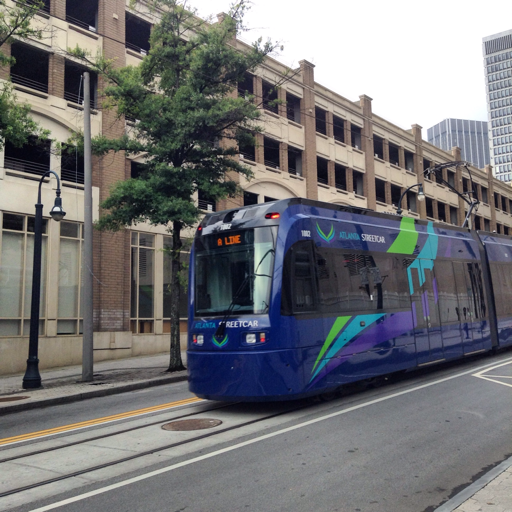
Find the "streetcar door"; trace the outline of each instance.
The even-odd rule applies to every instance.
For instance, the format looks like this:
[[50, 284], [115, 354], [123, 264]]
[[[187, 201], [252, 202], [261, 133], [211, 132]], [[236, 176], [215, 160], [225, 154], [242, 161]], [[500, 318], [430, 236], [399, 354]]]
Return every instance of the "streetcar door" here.
[[437, 288], [434, 288], [434, 275], [432, 271], [429, 267], [430, 261], [426, 260], [419, 262], [420, 266], [420, 272], [425, 278], [423, 285], [419, 287], [419, 275], [413, 277], [415, 285], [413, 296], [414, 305], [416, 312], [417, 325], [416, 336], [416, 347], [418, 364], [424, 364], [435, 361], [444, 359], [442, 336], [440, 322]]

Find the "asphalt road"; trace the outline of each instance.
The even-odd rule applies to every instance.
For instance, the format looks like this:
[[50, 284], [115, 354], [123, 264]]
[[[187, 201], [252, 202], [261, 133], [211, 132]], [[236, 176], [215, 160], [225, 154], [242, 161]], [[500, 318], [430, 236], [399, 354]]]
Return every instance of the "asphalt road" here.
[[[490, 469], [512, 455], [511, 417], [512, 397], [512, 354], [509, 350], [493, 358], [485, 357], [417, 373], [397, 382], [379, 388], [353, 392], [327, 403], [321, 403], [212, 438], [194, 441], [187, 450], [171, 449], [163, 453], [160, 461], [154, 458], [126, 471], [114, 469], [99, 479], [66, 488], [61, 486], [53, 497], [41, 499], [15, 509], [36, 511], [57, 510], [65, 512], [107, 510], [122, 511], [205, 511], [316, 511], [409, 512], [433, 510]], [[255, 405], [211, 412], [206, 415], [226, 423], [241, 421], [265, 412], [265, 406]], [[160, 395], [164, 388], [135, 394], [119, 408], [138, 407], [149, 402], [153, 391]], [[82, 408], [85, 403], [79, 406], [71, 404], [51, 409], [66, 411], [66, 419], [73, 417], [72, 408], [78, 407], [77, 415], [88, 415]], [[98, 416], [105, 399], [90, 400], [89, 416]], [[162, 434], [161, 425], [156, 425], [143, 432], [157, 441]], [[27, 411], [23, 420], [32, 422], [33, 430], [38, 429], [37, 411]], [[173, 396], [173, 386], [166, 386], [168, 402]], [[44, 418], [43, 425], [59, 420]], [[277, 411], [279, 406], [271, 406], [268, 410]], [[186, 392], [177, 389], [177, 396]]]

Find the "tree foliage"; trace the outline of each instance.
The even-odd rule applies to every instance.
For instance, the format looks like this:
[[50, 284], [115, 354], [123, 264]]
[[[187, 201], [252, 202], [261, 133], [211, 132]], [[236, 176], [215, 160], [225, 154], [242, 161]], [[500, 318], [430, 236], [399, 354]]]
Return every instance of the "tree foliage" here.
[[[0, 86], [0, 150], [7, 140], [17, 147], [23, 146], [32, 134], [40, 138], [46, 138], [50, 132], [41, 128], [30, 116], [30, 104], [19, 102], [10, 83], [4, 81]], [[30, 25], [33, 18], [44, 5], [42, 1], [38, 0], [23, 2], [16, 2], [12, 5], [0, 0], [0, 48], [11, 43], [16, 39], [24, 39], [29, 38], [41, 39], [43, 31]], [[12, 66], [15, 62], [13, 58], [0, 51], [0, 66]]]
[[[180, 0], [154, 0], [149, 4], [161, 18], [151, 31], [150, 50], [138, 67], [116, 68], [113, 62], [100, 57], [94, 64], [95, 69], [107, 78], [108, 84], [104, 92], [109, 106], [116, 107], [119, 114], [132, 121], [133, 127], [123, 136], [114, 140], [101, 136], [93, 139], [93, 153], [103, 155], [110, 151], [125, 151], [128, 156], [146, 156], [141, 175], [116, 184], [102, 205], [107, 211], [101, 217], [98, 225], [102, 229], [116, 230], [140, 222], [166, 226], [172, 235], [171, 302], [171, 371], [182, 368], [179, 350], [179, 331], [178, 312], [181, 233], [184, 228], [194, 226], [202, 212], [192, 201], [193, 193], [200, 191], [213, 201], [234, 196], [240, 192], [239, 186], [230, 177], [235, 173], [248, 178], [252, 177], [251, 169], [239, 162], [237, 144], [254, 144], [254, 134], [261, 130], [256, 123], [261, 113], [251, 97], [238, 97], [235, 91], [247, 71], [253, 71], [278, 45], [260, 40], [244, 51], [240, 51], [232, 44], [238, 32], [244, 29], [243, 19], [247, 9], [246, 0], [233, 5], [229, 14], [217, 23], [208, 23], [186, 10]], [[79, 49], [74, 52], [76, 57], [85, 57]]]

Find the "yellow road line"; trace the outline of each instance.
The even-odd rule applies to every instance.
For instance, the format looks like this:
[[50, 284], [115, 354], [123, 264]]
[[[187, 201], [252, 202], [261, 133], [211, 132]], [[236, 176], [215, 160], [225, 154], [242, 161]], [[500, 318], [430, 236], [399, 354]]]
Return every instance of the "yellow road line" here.
[[32, 439], [49, 435], [73, 430], [126, 418], [138, 416], [183, 405], [186, 405], [203, 401], [203, 400], [195, 397], [179, 401], [127, 412], [77, 423], [53, 428], [12, 437], [0, 439], [0, 446], [16, 442]]

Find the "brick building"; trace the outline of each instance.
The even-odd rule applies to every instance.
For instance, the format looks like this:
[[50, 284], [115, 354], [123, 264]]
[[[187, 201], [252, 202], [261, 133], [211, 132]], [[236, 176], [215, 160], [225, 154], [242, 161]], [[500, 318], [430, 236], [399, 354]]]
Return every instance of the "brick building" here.
[[[401, 195], [412, 184], [423, 183], [427, 201], [416, 203], [416, 188], [406, 194], [402, 205], [407, 215], [460, 225], [465, 217], [464, 202], [447, 187], [423, 177], [423, 170], [434, 163], [461, 159], [458, 147], [448, 153], [424, 141], [420, 125], [405, 131], [373, 113], [371, 97], [363, 95], [355, 103], [315, 82], [313, 65], [306, 61], [276, 91], [275, 86], [287, 72], [286, 66], [269, 58], [254, 75], [248, 75], [239, 89], [252, 92], [262, 107], [265, 132], [258, 136], [257, 148], [240, 148], [240, 157], [254, 171], [254, 180], [240, 183], [245, 191], [244, 196], [215, 205], [200, 195], [194, 199], [205, 211], [292, 197], [306, 197], [328, 202], [358, 206], [393, 213]], [[27, 147], [20, 150], [7, 144], [0, 158], [0, 374], [24, 371], [28, 350], [34, 207], [40, 175], [50, 168], [61, 176], [63, 205], [67, 215], [60, 224], [50, 220], [48, 212], [53, 203], [55, 179], [48, 180], [42, 186], [45, 221], [39, 356], [41, 367], [77, 364], [81, 361], [80, 291], [83, 214], [83, 160], [73, 155], [64, 157]], [[35, 20], [47, 34], [41, 41], [16, 42], [1, 49], [17, 58], [14, 68], [1, 70], [0, 79], [12, 79], [19, 100], [31, 103], [33, 115], [58, 141], [65, 142], [71, 131], [83, 129], [82, 65], [66, 55], [64, 49], [79, 46], [95, 54], [99, 48], [119, 66], [139, 63], [149, 48], [148, 40], [153, 19], [141, 9], [132, 10], [116, 0], [46, 0], [45, 8]], [[96, 360], [167, 351], [169, 344], [169, 256], [163, 250], [171, 241], [164, 229], [138, 225], [122, 233], [94, 233], [94, 344]], [[475, 227], [507, 234], [512, 226], [512, 189], [492, 177], [491, 167], [471, 170], [481, 204], [474, 220]], [[94, 219], [99, 218], [99, 203], [106, 198], [111, 184], [137, 174], [137, 161], [128, 160], [121, 153], [93, 161]], [[119, 121], [113, 111], [101, 109], [101, 79], [91, 76], [92, 134], [118, 135], [130, 127], [131, 120]], [[461, 168], [444, 169], [444, 178], [461, 192], [468, 189], [468, 177]], [[276, 96], [284, 102], [278, 106], [268, 101]], [[242, 51], [246, 43], [235, 41]], [[184, 334], [186, 312], [182, 309]]]

